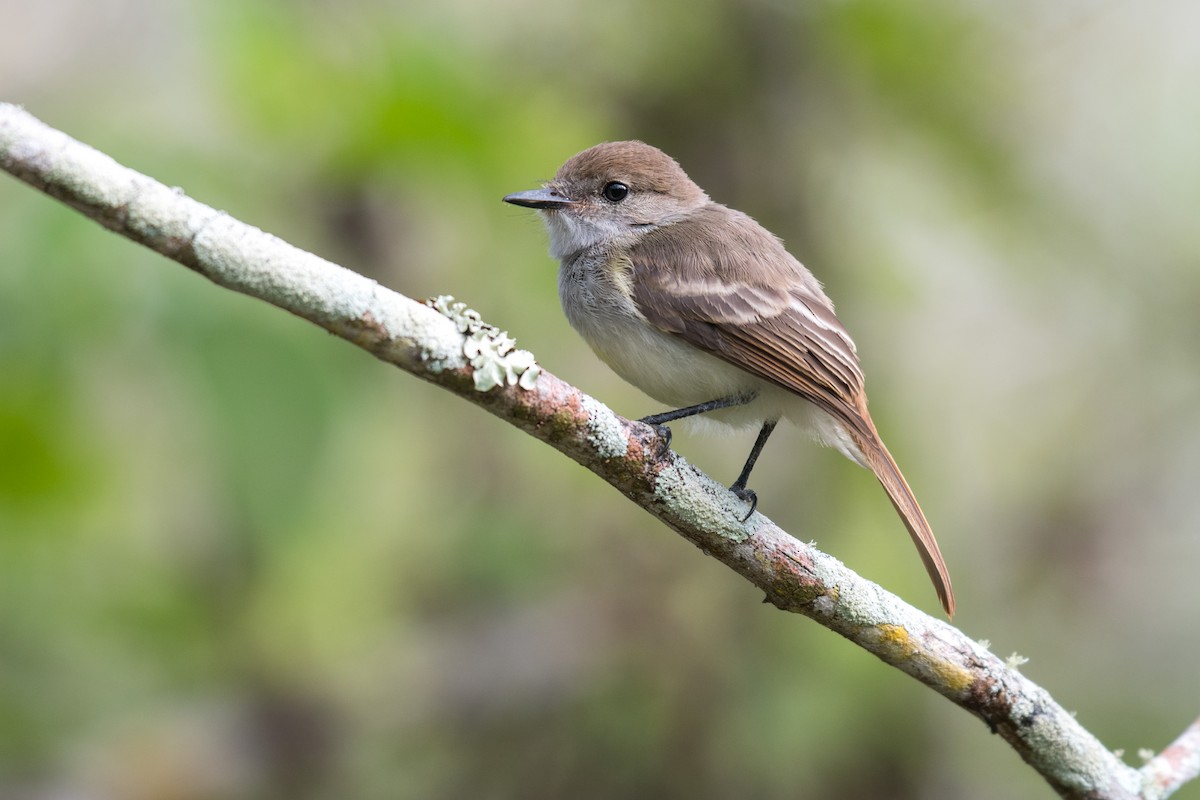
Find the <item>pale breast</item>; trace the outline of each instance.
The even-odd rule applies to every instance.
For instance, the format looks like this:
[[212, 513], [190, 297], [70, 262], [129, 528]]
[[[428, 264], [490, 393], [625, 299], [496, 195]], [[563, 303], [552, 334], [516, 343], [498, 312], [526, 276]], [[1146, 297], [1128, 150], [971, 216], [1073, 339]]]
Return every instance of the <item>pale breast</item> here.
[[568, 320], [600, 358], [621, 377], [658, 401], [677, 408], [761, 389], [765, 385], [763, 381], [689, 344], [680, 338], [663, 332], [652, 326], [638, 310], [620, 281], [623, 270], [606, 265], [601, 257], [585, 255], [562, 264], [559, 275], [560, 300]]

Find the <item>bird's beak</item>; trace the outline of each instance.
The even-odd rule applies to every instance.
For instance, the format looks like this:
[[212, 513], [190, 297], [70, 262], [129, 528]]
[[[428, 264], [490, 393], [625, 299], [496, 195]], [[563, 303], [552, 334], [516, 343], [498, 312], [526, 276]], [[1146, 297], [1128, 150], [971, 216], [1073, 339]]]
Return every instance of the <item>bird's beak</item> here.
[[559, 209], [575, 202], [556, 189], [543, 188], [510, 194], [504, 197], [503, 201], [512, 204], [536, 209], [551, 210]]

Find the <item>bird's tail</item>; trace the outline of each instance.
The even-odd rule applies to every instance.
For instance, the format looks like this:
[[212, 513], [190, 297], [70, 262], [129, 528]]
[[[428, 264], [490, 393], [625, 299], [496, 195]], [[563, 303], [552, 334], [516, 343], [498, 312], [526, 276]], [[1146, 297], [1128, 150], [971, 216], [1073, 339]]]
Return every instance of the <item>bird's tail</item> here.
[[931, 579], [940, 601], [948, 616], [952, 618], [955, 610], [955, 600], [949, 572], [931, 528], [910, 488], [897, 465], [880, 438], [866, 410], [861, 408], [870, 436], [865, 438], [857, 430], [853, 438], [866, 440], [856, 442], [870, 467], [883, 487], [910, 534]]

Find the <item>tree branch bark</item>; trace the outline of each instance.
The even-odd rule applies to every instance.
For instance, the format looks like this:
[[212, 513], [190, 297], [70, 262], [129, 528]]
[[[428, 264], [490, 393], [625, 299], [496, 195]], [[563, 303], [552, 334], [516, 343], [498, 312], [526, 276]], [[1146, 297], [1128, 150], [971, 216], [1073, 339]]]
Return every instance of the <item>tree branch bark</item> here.
[[793, 538], [759, 513], [741, 523], [742, 505], [722, 486], [670, 451], [660, 454], [660, 441], [651, 428], [618, 416], [601, 403], [532, 364], [531, 357], [459, 304], [439, 303], [439, 310], [401, 295], [219, 212], [128, 168], [40, 122], [17, 106], [0, 103], [0, 168], [69, 205], [109, 229], [181, 263], [219, 285], [265, 301], [316, 324], [416, 376], [440, 386], [520, 428], [582, 464], [688, 540], [756, 585], [777, 608], [801, 614], [836, 632], [980, 718], [1014, 748], [1063, 798], [1163, 799], [1200, 773], [1200, 719], [1140, 771], [1123, 763], [1038, 686], [948, 623], [929, 617], [822, 552]]

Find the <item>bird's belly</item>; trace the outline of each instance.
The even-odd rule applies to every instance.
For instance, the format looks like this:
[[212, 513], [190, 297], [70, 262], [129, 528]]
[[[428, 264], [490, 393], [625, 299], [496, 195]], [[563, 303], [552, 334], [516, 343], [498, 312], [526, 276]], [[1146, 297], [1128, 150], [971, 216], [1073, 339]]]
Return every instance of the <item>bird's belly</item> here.
[[757, 388], [759, 381], [747, 373], [678, 339], [654, 329], [647, 323], [640, 320], [633, 324], [618, 323], [603, 330], [587, 332], [584, 337], [595, 353], [621, 377], [660, 402], [680, 407], [747, 392]]
[[708, 419], [737, 427], [760, 425], [764, 420], [779, 418], [799, 398], [679, 339], [656, 329], [641, 318], [617, 318], [598, 325], [575, 325], [577, 329], [598, 357], [623, 379], [672, 410], [739, 395], [755, 395], [747, 404], [703, 415]]
[[800, 397], [691, 345], [681, 338], [661, 331], [648, 322], [621, 287], [609, 277], [612, 271], [599, 261], [578, 260], [565, 265], [560, 274], [560, 299], [569, 322], [602, 361], [626, 381], [672, 410], [739, 395], [754, 395], [753, 401], [731, 408], [705, 414], [704, 418], [738, 427], [747, 427], [784, 416], [794, 417], [797, 406], [809, 406]]

